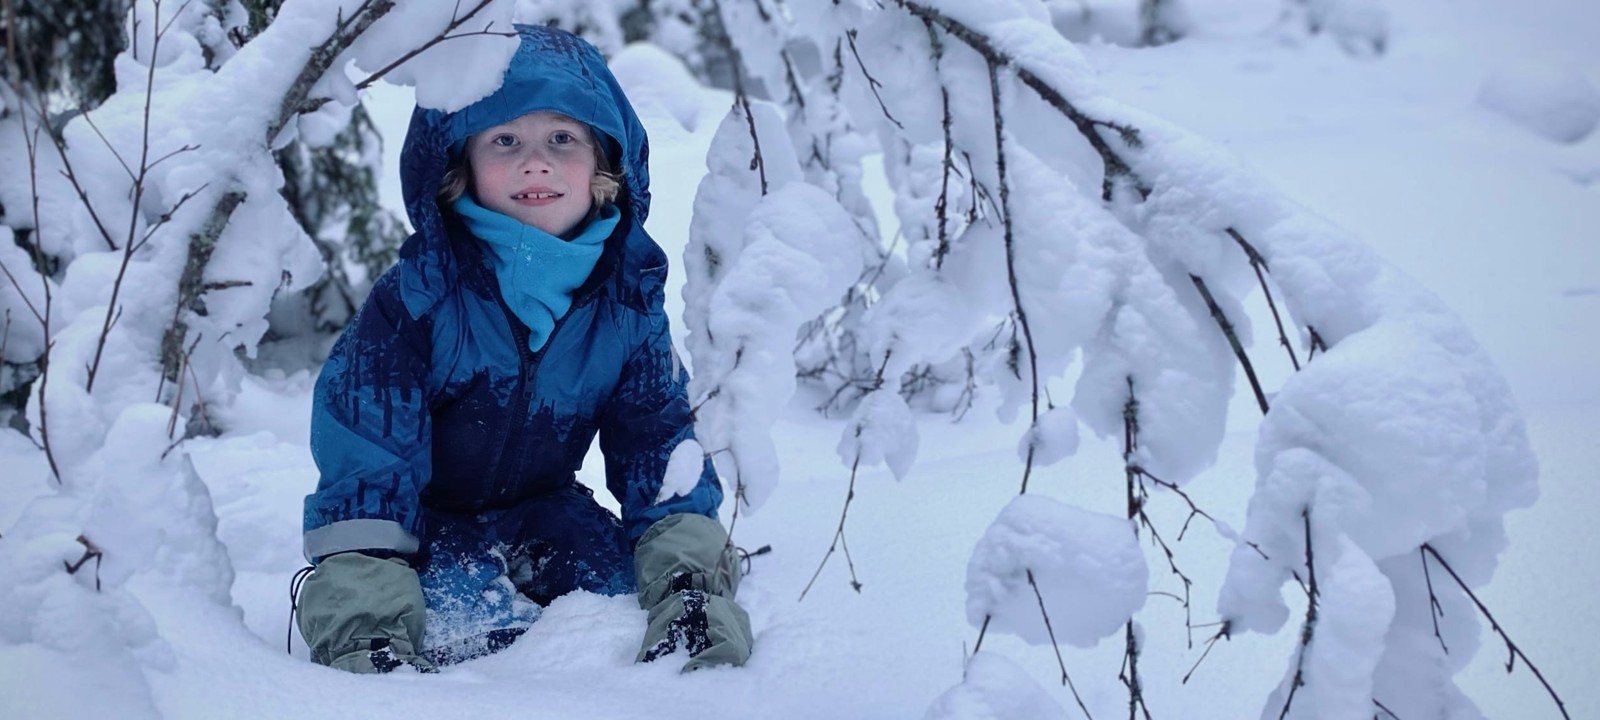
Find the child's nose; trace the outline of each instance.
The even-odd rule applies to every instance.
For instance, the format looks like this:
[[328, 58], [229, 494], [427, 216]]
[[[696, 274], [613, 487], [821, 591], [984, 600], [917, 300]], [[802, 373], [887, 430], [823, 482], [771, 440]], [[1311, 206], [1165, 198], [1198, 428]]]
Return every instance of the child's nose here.
[[537, 148], [531, 148], [523, 159], [522, 170], [526, 175], [535, 173], [546, 174], [553, 173], [554, 160], [546, 153]]

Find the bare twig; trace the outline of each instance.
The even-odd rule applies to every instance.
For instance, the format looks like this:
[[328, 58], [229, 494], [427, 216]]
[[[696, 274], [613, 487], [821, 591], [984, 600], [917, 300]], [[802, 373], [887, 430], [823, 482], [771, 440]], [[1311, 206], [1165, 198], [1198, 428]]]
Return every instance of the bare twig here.
[[[51, 321], [53, 295], [42, 245], [44, 224], [40, 212], [40, 190], [38, 180], [38, 133], [42, 131], [54, 139], [47, 127], [47, 115], [43, 99], [36, 99], [39, 124], [30, 128], [29, 113], [24, 109], [19, 115], [29, 170], [30, 198], [34, 227], [35, 241], [31, 243], [34, 263], [38, 271], [43, 294], [43, 312], [34, 306], [7, 268], [5, 273], [40, 323], [45, 344], [44, 352], [38, 361], [39, 373], [37, 397], [39, 438], [52, 474], [58, 484], [64, 483], [50, 438], [47, 394], [50, 377], [50, 362], [53, 346]], [[16, 61], [16, 32], [7, 32], [7, 72], [18, 95], [27, 92], [22, 70]], [[10, 0], [0, 0], [3, 4], [6, 26], [10, 28], [18, 27], [15, 9]]]
[[[1134, 470], [1133, 455], [1138, 446], [1139, 420], [1139, 405], [1135, 392], [1134, 379], [1130, 376], [1126, 378], [1129, 393], [1123, 409], [1124, 429], [1124, 441], [1123, 456], [1125, 467], [1127, 502], [1127, 516], [1137, 538], [1139, 530], [1138, 518], [1143, 515], [1142, 504], [1136, 490], [1139, 475]], [[1142, 681], [1139, 675], [1137, 660], [1140, 652], [1133, 621], [1131, 617], [1125, 625], [1125, 648], [1123, 664], [1119, 677], [1129, 692], [1129, 719], [1134, 720], [1139, 709], [1143, 709], [1144, 717], [1149, 718], [1150, 714], [1142, 693]]]
[[1208, 307], [1212, 316], [1218, 324], [1228, 341], [1234, 353], [1244, 370], [1262, 413], [1268, 413], [1269, 407], [1265, 393], [1248, 356], [1233, 326], [1209, 290], [1203, 279], [1191, 273], [1190, 278]]
[[986, 636], [987, 631], [992, 619], [992, 615], [986, 615], [981, 625], [979, 634], [973, 648], [972, 655], [974, 656], [981, 650], [981, 646]]
[[[482, 30], [438, 35], [423, 45], [410, 51], [398, 59], [370, 75], [356, 85], [356, 90], [366, 90], [393, 70], [425, 51], [445, 41], [467, 37], [480, 36], [516, 37], [517, 33], [513, 31], [491, 31], [492, 23]], [[468, 14], [454, 21], [444, 31], [449, 33], [488, 5], [493, 0], [482, 0]], [[324, 103], [327, 99], [321, 99]]]
[[[1186, 519], [1183, 527], [1175, 541], [1181, 542], [1191, 520], [1198, 515], [1212, 522], [1214, 527], [1219, 525], [1218, 521], [1199, 507], [1189, 495], [1174, 483], [1162, 479], [1150, 473], [1143, 467], [1137, 464], [1131, 469], [1143, 479], [1148, 480], [1173, 492], [1182, 498], [1190, 509], [1190, 515]], [[1270, 559], [1257, 543], [1246, 540], [1245, 544], [1253, 549], [1264, 560]]]
[[1214, 646], [1219, 639], [1231, 639], [1232, 622], [1228, 621], [1223, 621], [1217, 633], [1210, 638], [1206, 643], [1205, 648], [1200, 657], [1182, 679], [1180, 684], [1186, 684], [1191, 678], [1200, 665], [1208, 656]]
[[1307, 357], [1308, 362], [1314, 352], [1321, 352], [1326, 353], [1328, 348], [1325, 342], [1312, 325], [1307, 327], [1310, 339], [1310, 350]]
[[1508, 658], [1505, 666], [1508, 674], [1514, 669], [1517, 658], [1521, 658], [1523, 662], [1532, 672], [1556, 704], [1563, 717], [1571, 720], [1565, 704], [1537, 667], [1514, 642], [1473, 591], [1431, 544], [1423, 543], [1422, 550], [1447, 571], [1461, 589], [1473, 602], [1483, 616], [1490, 622], [1492, 630], [1499, 635], [1506, 645], [1508, 653]]
[[756, 124], [744, 84], [745, 66], [742, 55], [732, 41], [723, 18], [719, 0], [711, 0], [713, 14], [716, 18], [720, 37], [733, 64], [732, 73], [735, 92], [735, 104], [741, 107], [745, 115], [754, 147], [754, 151], [750, 164], [750, 169], [758, 171], [762, 196], [768, 195], [768, 183]]
[[1092, 720], [1092, 715], [1088, 710], [1071, 680], [1064, 663], [1048, 612], [1040, 590], [1035, 580], [1032, 570], [1026, 570], [1026, 577], [1036, 597], [1047, 632], [1052, 644], [1061, 672], [1062, 684], [1068, 686], [1083, 714]]
[[98, 593], [102, 590], [100, 572], [103, 555], [102, 551], [83, 535], [79, 535], [75, 540], [84, 547], [84, 553], [75, 563], [63, 561], [64, 568], [68, 574], [76, 574], [91, 560], [95, 561], [95, 588]]
[[1304, 678], [1305, 660], [1314, 635], [1319, 613], [1319, 601], [1320, 597], [1315, 569], [1311, 523], [1308, 507], [1302, 509], [1302, 515], [1305, 538], [1305, 559], [1309, 580], [1306, 590], [1308, 601], [1306, 616], [1301, 632], [1300, 645], [1297, 655], [1296, 668], [1279, 720], [1287, 717], [1297, 690], [1301, 686], [1305, 684]]
[[[954, 144], [952, 134], [953, 115], [951, 110], [949, 89], [940, 78], [940, 87], [942, 107], [943, 158], [940, 193], [934, 207], [938, 225], [938, 242], [934, 255], [935, 269], [942, 268], [943, 260], [950, 250], [948, 207], [951, 174], [954, 169], [953, 154]], [[935, 75], [940, 74], [943, 55], [943, 43], [931, 20], [924, 18], [923, 21], [928, 33]]]
[[[1014, 225], [1010, 204], [1010, 193], [1007, 171], [1001, 89], [997, 66], [992, 63], [988, 65], [997, 157], [997, 171], [1008, 281], [1016, 319], [1025, 339], [1031, 382], [1031, 428], [1037, 429], [1039, 414], [1040, 386], [1037, 367], [1037, 351], [1028, 317], [1022, 301], [1020, 283], [1017, 276]], [[1025, 495], [1032, 468], [1033, 451], [1030, 447], [1021, 485], [1021, 493]]]
[[1159, 533], [1145, 511], [1145, 493], [1141, 478], [1139, 487], [1140, 499], [1136, 504], [1138, 523], [1150, 531], [1152, 543], [1162, 551], [1169, 565], [1170, 572], [1180, 579], [1183, 589], [1182, 606], [1185, 612], [1185, 623], [1188, 645], [1192, 650], [1193, 642], [1193, 630], [1191, 598], [1192, 580], [1177, 566], [1175, 554]]
[[[845, 538], [845, 531], [848, 512], [851, 503], [854, 497], [854, 490], [859, 462], [859, 453], [852, 464], [850, 480], [845, 501], [833, 540], [814, 574], [802, 592], [799, 599], [803, 600], [816, 581], [827, 562], [838, 547], [843, 546], [843, 551], [849, 567], [851, 578], [850, 582], [852, 589], [859, 593], [863, 586], [858, 580]], [[858, 436], [860, 432], [859, 426], [857, 432]]]
[[903, 130], [904, 126], [901, 122], [894, 118], [886, 106], [878, 90], [883, 84], [872, 76], [867, 69], [860, 55], [855, 42], [857, 32], [854, 28], [846, 31], [846, 37], [853, 55], [863, 76], [867, 80], [869, 87], [877, 101], [885, 117], [898, 128]]
[[[85, 392], [92, 393], [104, 351], [116, 318], [120, 316], [122, 309], [118, 302], [128, 269], [136, 252], [143, 244], [135, 241], [142, 212], [142, 204], [150, 169], [150, 139], [154, 81], [160, 45], [173, 20], [188, 6], [189, 0], [184, 2], [166, 25], [161, 25], [162, 0], [152, 0], [153, 23], [160, 26], [153, 35], [151, 53], [145, 76], [146, 82], [142, 120], [140, 157], [137, 173], [133, 176], [132, 200], [126, 235], [123, 244], [119, 270], [113, 285], [93, 359], [87, 370]], [[92, 204], [80, 189], [80, 196], [85, 206]], [[58, 146], [65, 164], [67, 162], [65, 150]], [[185, 196], [178, 204], [186, 202], [190, 196]]]
[[1430, 608], [1430, 617], [1433, 627], [1433, 631], [1444, 653], [1449, 655], [1449, 649], [1442, 635], [1439, 624], [1439, 620], [1444, 614], [1442, 605], [1439, 600], [1431, 581], [1431, 575], [1428, 564], [1426, 551], [1419, 547], [1418, 551], [1424, 573], [1425, 581], [1429, 596]]
[[990, 65], [1014, 66], [1018, 79], [1031, 88], [1044, 100], [1068, 118], [1101, 157], [1106, 169], [1103, 191], [1103, 200], [1111, 200], [1115, 181], [1132, 177], [1131, 168], [1107, 143], [1096, 128], [1098, 122], [1076, 108], [1058, 91], [1026, 67], [1016, 66], [1015, 59], [1000, 50], [985, 35], [935, 9], [911, 0], [896, 0], [898, 5], [923, 21], [935, 24], [982, 55]]

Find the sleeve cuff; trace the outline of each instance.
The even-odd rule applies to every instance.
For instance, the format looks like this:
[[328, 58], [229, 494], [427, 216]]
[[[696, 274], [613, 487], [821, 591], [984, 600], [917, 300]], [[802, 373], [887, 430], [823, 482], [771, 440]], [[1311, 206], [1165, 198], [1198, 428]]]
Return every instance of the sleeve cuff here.
[[421, 547], [418, 539], [397, 522], [378, 519], [353, 519], [332, 523], [304, 533], [303, 553], [309, 563], [316, 564], [320, 559], [337, 553], [360, 550], [385, 550], [407, 555], [416, 553]]

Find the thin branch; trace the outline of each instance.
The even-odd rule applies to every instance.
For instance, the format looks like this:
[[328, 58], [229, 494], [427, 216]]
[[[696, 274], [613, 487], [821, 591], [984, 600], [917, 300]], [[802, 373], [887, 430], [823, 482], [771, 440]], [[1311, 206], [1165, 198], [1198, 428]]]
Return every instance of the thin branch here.
[[118, 161], [123, 168], [130, 181], [137, 181], [136, 175], [117, 149], [115, 145], [109, 140], [94, 122], [90, 112], [84, 110], [79, 113], [79, 117], [81, 117]]
[[[850, 572], [852, 589], [859, 593], [863, 586], [858, 580], [845, 540], [845, 531], [849, 507], [853, 499], [858, 467], [860, 458], [858, 454], [852, 465], [850, 479], [845, 502], [841, 512], [839, 523], [832, 541], [827, 551], [815, 572], [801, 594], [799, 600], [803, 600], [814, 584], [828, 561], [839, 546], [843, 545], [845, 555]], [[857, 435], [861, 430], [858, 426]]]
[[158, 217], [156, 221], [147, 227], [146, 231], [136, 244], [132, 245], [133, 253], [144, 247], [153, 237], [156, 231], [171, 221], [175, 215], [188, 201], [197, 196], [210, 186], [208, 182], [195, 189], [185, 193], [173, 206]]
[[733, 64], [732, 73], [735, 92], [735, 104], [741, 107], [744, 113], [754, 147], [754, 151], [749, 168], [758, 172], [762, 197], [768, 195], [768, 184], [758, 131], [743, 80], [745, 66], [742, 55], [732, 41], [722, 14], [719, 0], [711, 0], [712, 13], [716, 18], [720, 38]]
[[95, 586], [96, 592], [102, 592], [102, 586], [100, 572], [104, 553], [83, 535], [79, 535], [75, 540], [84, 547], [84, 554], [74, 563], [63, 560], [64, 568], [68, 574], [76, 574], [91, 560], [95, 560]]
[[[1136, 396], [1133, 377], [1126, 377], [1128, 395], [1123, 408], [1124, 430], [1124, 441], [1123, 456], [1125, 467], [1127, 502], [1127, 516], [1137, 539], [1139, 531], [1138, 518], [1143, 515], [1142, 504], [1136, 491], [1138, 475], [1134, 470], [1133, 456], [1138, 446], [1139, 422], [1139, 403]], [[1137, 661], [1140, 650], [1134, 630], [1134, 622], [1131, 617], [1126, 624], [1124, 660], [1119, 677], [1129, 692], [1129, 719], [1134, 720], [1137, 716], [1137, 711], [1142, 708], [1146, 718], [1151, 717], [1142, 693], [1142, 682], [1139, 675]]]
[[1225, 231], [1245, 252], [1257, 277], [1274, 320], [1279, 336], [1280, 343], [1289, 355], [1294, 371], [1300, 371], [1301, 365], [1287, 336], [1284, 325], [1265, 276], [1269, 269], [1265, 260], [1257, 250], [1235, 229], [1229, 228]]
[[1191, 279], [1228, 341], [1235, 355], [1242, 365], [1263, 415], [1270, 410], [1264, 391], [1251, 362], [1233, 326], [1207, 287], [1203, 279], [1196, 275], [1190, 274]]
[[1214, 646], [1219, 639], [1231, 639], [1231, 631], [1232, 625], [1231, 621], [1223, 621], [1218, 632], [1209, 639], [1206, 643], [1205, 648], [1200, 657], [1182, 679], [1180, 684], [1186, 684], [1191, 678], [1201, 664], [1209, 655]]
[[1326, 353], [1328, 348], [1325, 342], [1313, 326], [1308, 325], [1307, 328], [1310, 339], [1310, 350], [1308, 353], [1307, 362], [1315, 352], [1321, 352]]
[[[38, 177], [38, 133], [42, 130], [55, 139], [46, 127], [47, 115], [42, 99], [36, 99], [40, 124], [30, 129], [28, 112], [24, 109], [19, 116], [28, 163], [31, 207], [34, 224], [35, 241], [31, 243], [34, 263], [38, 270], [44, 301], [42, 314], [29, 300], [8, 269], [6, 273], [40, 323], [45, 343], [44, 351], [39, 360], [38, 399], [40, 442], [54, 478], [59, 485], [64, 483], [50, 438], [47, 394], [50, 376], [50, 358], [55, 343], [52, 339], [51, 318], [53, 295], [44, 252]], [[16, 32], [6, 34], [7, 48], [7, 71], [18, 94], [25, 92], [22, 71], [16, 61]], [[7, 27], [18, 28], [15, 10], [10, 0], [1, 0]]]
[[1311, 523], [1308, 508], [1302, 508], [1302, 515], [1305, 538], [1305, 560], [1308, 572], [1309, 583], [1306, 589], [1308, 600], [1306, 616], [1301, 632], [1300, 647], [1297, 654], [1296, 669], [1279, 720], [1286, 718], [1290, 710], [1297, 689], [1304, 684], [1305, 659], [1314, 635], [1319, 613], [1319, 593], [1315, 569]]
[[1131, 168], [1109, 145], [1095, 127], [1104, 122], [1094, 120], [1071, 104], [1062, 94], [1027, 68], [1018, 66], [1014, 58], [1000, 50], [983, 34], [935, 9], [911, 0], [895, 0], [899, 6], [920, 19], [937, 25], [983, 56], [990, 65], [1014, 66], [1018, 79], [1031, 88], [1044, 100], [1068, 118], [1102, 158], [1105, 168], [1105, 176], [1102, 199], [1110, 201], [1115, 181], [1134, 177]]
[[883, 85], [869, 73], [858, 51], [855, 41], [857, 34], [856, 29], [850, 29], [845, 33], [849, 46], [862, 74], [865, 78], [885, 117], [899, 129], [904, 130], [904, 125], [891, 115], [878, 90]]
[[[513, 31], [491, 31], [492, 23], [481, 30], [437, 36], [422, 46], [412, 50], [390, 64], [368, 76], [356, 85], [357, 90], [366, 90], [392, 71], [423, 52], [445, 41], [467, 37], [480, 36], [516, 37], [517, 33]], [[452, 23], [444, 32], [450, 32], [494, 0], [482, 0], [467, 16]]]
[[30, 297], [24, 292], [20, 283], [3, 261], [0, 261], [0, 273], [3, 273], [14, 288], [21, 299], [34, 318], [42, 324], [46, 321], [39, 310], [33, 303]]
[[[1143, 467], [1136, 464], [1131, 469], [1142, 477], [1173, 492], [1182, 498], [1190, 509], [1190, 514], [1184, 524], [1184, 529], [1175, 540], [1181, 542], [1191, 519], [1196, 516], [1203, 517], [1212, 522], [1214, 527], [1219, 527], [1220, 523], [1212, 516], [1201, 509], [1187, 493], [1174, 483], [1162, 479], [1150, 473]], [[1256, 542], [1247, 541], [1243, 543], [1252, 548], [1264, 560], [1270, 559]]]
[[1092, 720], [1092, 715], [1088, 710], [1071, 680], [1065, 665], [1042, 594], [1035, 580], [1032, 570], [1026, 570], [1026, 577], [1036, 597], [1046, 629], [1056, 656], [1061, 673], [1062, 684], [1068, 686], [1084, 715]]
[[[940, 193], [934, 207], [938, 225], [938, 241], [934, 254], [935, 269], [941, 269], [945, 256], [950, 252], [950, 244], [948, 220], [948, 205], [951, 173], [954, 169], [953, 153], [954, 145], [952, 134], [953, 116], [950, 105], [950, 93], [941, 76], [940, 85], [942, 112], [943, 155]], [[940, 75], [943, 56], [943, 43], [930, 20], [923, 19], [929, 38], [935, 75]]]
[[188, 145], [186, 144], [164, 155], [149, 163], [146, 169], [147, 171], [152, 170], [167, 160], [182, 154], [195, 151], [199, 149], [200, 145]]
[[[988, 66], [997, 157], [997, 171], [1008, 281], [1015, 314], [1025, 340], [1031, 383], [1031, 427], [1037, 431], [1039, 415], [1040, 386], [1037, 367], [1037, 351], [1027, 314], [1022, 301], [1021, 291], [1016, 268], [1014, 225], [1010, 203], [1010, 190], [1008, 181], [1001, 90], [997, 66], [992, 63]], [[1030, 446], [1021, 486], [1021, 494], [1025, 494], [1032, 467], [1033, 450]]]
[[1439, 620], [1444, 614], [1442, 605], [1439, 600], [1432, 583], [1426, 552], [1420, 546], [1418, 550], [1422, 566], [1429, 597], [1430, 609], [1430, 618], [1432, 622], [1434, 634], [1445, 654], [1449, 654], [1449, 650], [1440, 630]]
[[1556, 704], [1563, 717], [1571, 720], [1565, 704], [1533, 662], [1518, 647], [1473, 591], [1431, 544], [1424, 543], [1421, 548], [1442, 566], [1464, 592], [1473, 602], [1484, 617], [1490, 621], [1492, 630], [1501, 637], [1507, 646], [1508, 654], [1506, 670], [1509, 674], [1514, 668], [1516, 659], [1520, 657], [1524, 663], [1533, 673]]
[[[1170, 571], [1180, 579], [1184, 594], [1181, 600], [1185, 615], [1185, 625], [1188, 637], [1188, 645], [1192, 650], [1193, 642], [1193, 627], [1191, 609], [1191, 596], [1192, 581], [1176, 564], [1175, 554], [1170, 547], [1164, 540], [1144, 510], [1145, 504], [1142, 500], [1136, 504], [1138, 523], [1149, 530], [1154, 545], [1162, 551], [1169, 565]], [[1144, 493], [1141, 478], [1140, 491], [1142, 497]]]
[[[46, 135], [50, 137], [63, 166], [60, 174], [68, 180], [101, 236], [108, 249], [113, 251], [118, 249], [110, 231], [98, 214], [93, 203], [79, 181], [67, 152], [64, 139], [58, 138], [52, 133], [47, 131]], [[44, 108], [40, 107], [41, 121], [44, 117]]]

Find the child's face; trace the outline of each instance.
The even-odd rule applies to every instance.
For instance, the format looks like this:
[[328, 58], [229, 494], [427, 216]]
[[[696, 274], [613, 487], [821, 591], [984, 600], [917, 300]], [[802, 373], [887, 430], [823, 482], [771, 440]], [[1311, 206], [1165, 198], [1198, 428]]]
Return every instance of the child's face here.
[[481, 206], [514, 218], [560, 238], [573, 229], [588, 215], [592, 204], [591, 183], [596, 171], [595, 141], [586, 125], [559, 113], [542, 111], [524, 115], [471, 136], [466, 143], [466, 156], [471, 169], [473, 197]]

